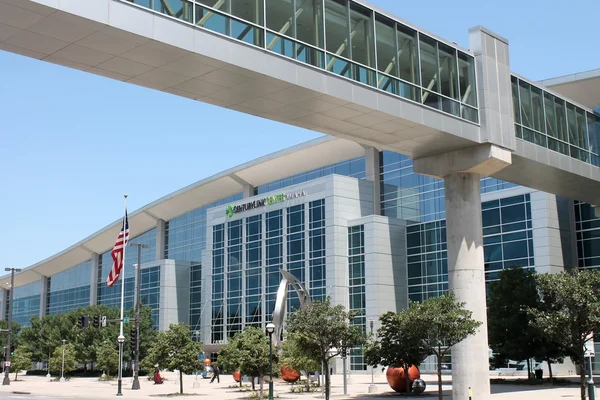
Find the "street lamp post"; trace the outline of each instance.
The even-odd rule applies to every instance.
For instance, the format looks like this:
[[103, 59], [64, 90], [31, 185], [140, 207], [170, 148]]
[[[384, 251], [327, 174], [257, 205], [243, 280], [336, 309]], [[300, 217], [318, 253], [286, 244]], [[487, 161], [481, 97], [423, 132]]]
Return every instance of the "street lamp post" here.
[[[368, 392], [371, 393], [375, 393], [376, 391], [376, 387], [374, 384], [374, 368], [375, 367], [371, 366], [371, 384], [369, 387]], [[373, 336], [374, 330], [374, 321], [372, 320], [369, 321], [370, 326], [370, 330], [371, 336]]]
[[268, 332], [270, 345], [269, 352], [270, 375], [269, 386], [269, 400], [273, 400], [273, 377], [272, 354], [272, 336], [275, 330], [275, 325], [272, 323], [268, 323], [266, 326], [266, 332]]
[[5, 374], [2, 385], [10, 385], [10, 380], [9, 376], [10, 370], [10, 354], [12, 335], [12, 320], [13, 308], [14, 286], [14, 276], [15, 272], [20, 272], [22, 269], [14, 268], [5, 268], [5, 271], [11, 271], [10, 295], [9, 304], [10, 305], [8, 319], [7, 350], [6, 348], [5, 363]]
[[136, 307], [135, 328], [136, 332], [135, 339], [136, 337], [135, 350], [135, 358], [134, 377], [132, 386], [132, 390], [140, 390], [139, 375], [139, 349], [140, 341], [141, 307], [141, 250], [144, 248], [148, 248], [149, 244], [133, 243], [130, 245], [133, 247], [137, 247], [138, 254], [137, 273], [136, 298]]
[[61, 376], [60, 381], [63, 382], [65, 381], [64, 375], [64, 371], [65, 353], [65, 347], [66, 339], [62, 339], [63, 344], [62, 353], [62, 365]]
[[347, 396], [347, 349], [344, 344], [341, 350], [342, 351], [343, 371], [343, 394]]

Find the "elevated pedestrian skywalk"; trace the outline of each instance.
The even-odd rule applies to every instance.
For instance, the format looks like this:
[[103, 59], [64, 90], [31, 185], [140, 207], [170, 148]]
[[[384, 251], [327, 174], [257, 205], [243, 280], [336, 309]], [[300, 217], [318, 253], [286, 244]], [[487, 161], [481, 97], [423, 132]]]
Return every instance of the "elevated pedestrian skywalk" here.
[[512, 164], [493, 173], [494, 177], [593, 203], [600, 203], [600, 117], [593, 112], [509, 72], [507, 41], [482, 28], [471, 31], [471, 50], [464, 49], [360, 1], [323, 0], [0, 0], [0, 49], [308, 129], [419, 158], [488, 143], [512, 150]]

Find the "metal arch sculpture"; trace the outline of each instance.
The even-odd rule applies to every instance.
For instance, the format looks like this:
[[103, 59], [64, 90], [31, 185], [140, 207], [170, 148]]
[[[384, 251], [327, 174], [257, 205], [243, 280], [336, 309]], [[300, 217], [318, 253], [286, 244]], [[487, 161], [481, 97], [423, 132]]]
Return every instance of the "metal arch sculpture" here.
[[311, 300], [308, 291], [302, 283], [295, 276], [284, 270], [280, 270], [282, 277], [276, 296], [276, 301], [273, 313], [273, 323], [275, 326], [275, 330], [274, 334], [275, 340], [274, 342], [276, 346], [279, 346], [281, 342], [281, 336], [283, 329], [283, 325], [286, 309], [286, 303], [288, 290], [288, 286], [290, 286], [295, 290], [299, 297], [300, 303], [300, 307], [311, 304]]

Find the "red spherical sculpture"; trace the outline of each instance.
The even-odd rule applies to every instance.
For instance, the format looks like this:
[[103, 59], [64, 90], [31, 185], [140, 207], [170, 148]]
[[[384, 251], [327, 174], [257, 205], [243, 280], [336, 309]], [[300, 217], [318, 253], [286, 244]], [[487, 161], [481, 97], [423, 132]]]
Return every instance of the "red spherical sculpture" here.
[[211, 360], [207, 358], [208, 359], [204, 359], [204, 364], [205, 366], [209, 366], [213, 363], [212, 362]]
[[281, 378], [286, 382], [288, 382], [292, 383], [297, 381], [300, 377], [300, 372], [292, 368], [288, 368], [288, 367], [282, 365], [280, 369], [281, 374]]
[[[403, 368], [388, 367], [386, 374], [386, 378], [388, 383], [393, 390], [400, 393], [406, 393], [406, 381]], [[409, 378], [411, 383], [416, 379], [420, 379], [420, 372], [417, 366], [412, 365], [408, 370]]]
[[241, 375], [240, 371], [236, 371], [232, 373], [233, 377], [236, 382], [240, 382], [241, 380]]

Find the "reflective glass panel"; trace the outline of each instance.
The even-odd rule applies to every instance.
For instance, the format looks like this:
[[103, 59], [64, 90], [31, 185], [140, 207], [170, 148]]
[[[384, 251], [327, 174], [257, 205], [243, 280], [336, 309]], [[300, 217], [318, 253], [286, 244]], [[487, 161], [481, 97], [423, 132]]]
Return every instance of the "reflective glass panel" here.
[[348, 23], [347, 8], [344, 0], [325, 0], [326, 34], [326, 50], [338, 55], [348, 58], [349, 56], [348, 41], [349, 28]]
[[266, 0], [266, 27], [274, 31], [288, 36], [295, 37], [293, 18], [293, 0]]
[[321, 0], [296, 0], [296, 38], [301, 41], [321, 48], [323, 47], [324, 32], [323, 27], [323, 5]]
[[230, 9], [231, 14], [237, 17], [256, 24], [262, 24], [263, 10], [262, 11], [263, 0], [228, 0], [230, 3]]
[[[516, 123], [521, 123], [520, 109], [519, 100], [518, 83], [516, 78], [515, 77], [511, 77], [512, 96], [513, 100], [513, 104], [514, 118]], [[462, 75], [461, 77], [461, 92], [462, 90]], [[462, 72], [462, 67], [461, 70]]]
[[413, 83], [419, 84], [417, 40], [417, 32], [399, 24], [397, 24], [397, 34], [399, 66], [399, 76], [400, 78]]
[[439, 92], [439, 76], [438, 71], [437, 48], [437, 44], [435, 40], [423, 35], [419, 35], [420, 39], [421, 72], [422, 84], [425, 88]]
[[369, 66], [374, 66], [374, 42], [372, 20], [371, 15], [371, 11], [353, 2], [350, 2], [350, 20], [351, 58], [357, 62]]
[[376, 15], [376, 28], [377, 50], [377, 63], [379, 71], [381, 71], [389, 75], [398, 76], [398, 65], [396, 45], [395, 24], [394, 22], [380, 15]]
[[446, 96], [456, 99], [459, 99], [458, 90], [458, 83], [456, 67], [456, 50], [448, 46], [438, 42], [439, 69], [441, 93]]
[[462, 102], [473, 106], [477, 106], [476, 84], [475, 75], [474, 58], [460, 52], [458, 52], [459, 79], [460, 93], [460, 98]]

